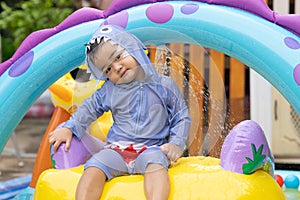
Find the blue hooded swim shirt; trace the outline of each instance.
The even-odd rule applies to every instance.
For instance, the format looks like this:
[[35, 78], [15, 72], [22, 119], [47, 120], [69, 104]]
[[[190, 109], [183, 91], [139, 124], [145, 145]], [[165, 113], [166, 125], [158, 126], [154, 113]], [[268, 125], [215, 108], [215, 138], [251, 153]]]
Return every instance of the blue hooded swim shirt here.
[[170, 142], [178, 145], [183, 152], [187, 145], [187, 140], [189, 133], [191, 120], [188, 109], [182, 94], [173, 80], [169, 77], [158, 74], [147, 55], [144, 51], [146, 48], [143, 43], [132, 34], [120, 27], [112, 25], [102, 25], [95, 33], [88, 44], [93, 44], [103, 38], [109, 39], [123, 48], [138, 62], [145, 72], [145, 79], [141, 81], [134, 81], [124, 84], [115, 84], [106, 78], [103, 74], [87, 57], [86, 61], [90, 72], [97, 80], [106, 80], [102, 87], [95, 92], [91, 97], [84, 100], [82, 104], [64, 125], [71, 130], [80, 139], [86, 131], [90, 124], [104, 113], [111, 110], [114, 122], [107, 136], [106, 141], [108, 145], [116, 145], [124, 149], [130, 145], [135, 145], [136, 147], [151, 146], [158, 146]]

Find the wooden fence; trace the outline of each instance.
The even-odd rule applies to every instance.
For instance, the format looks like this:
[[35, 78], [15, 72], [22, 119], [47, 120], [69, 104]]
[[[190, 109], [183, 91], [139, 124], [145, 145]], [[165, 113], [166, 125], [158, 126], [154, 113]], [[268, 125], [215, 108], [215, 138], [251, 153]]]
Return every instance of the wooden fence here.
[[[171, 76], [180, 87], [184, 94], [189, 105], [193, 121], [190, 136], [188, 155], [207, 155], [219, 157], [221, 146], [225, 137], [231, 128], [241, 121], [246, 119], [250, 119], [250, 108], [249, 99], [250, 87], [249, 68], [237, 60], [214, 50], [208, 49], [193, 45], [181, 44], [171, 44], [167, 46], [170, 52], [165, 52], [163, 56], [154, 48], [151, 48], [150, 53], [151, 60], [156, 60], [157, 64], [161, 66], [166, 64], [161, 62], [168, 61], [168, 66], [167, 75]], [[271, 9], [277, 12], [284, 13], [300, 13], [300, 0], [270, 0], [266, 1]], [[158, 58], [157, 62], [157, 53], [165, 59]]]
[[193, 120], [190, 135], [189, 150], [188, 155], [209, 155], [218, 157], [220, 152], [220, 148], [224, 138], [232, 127], [237, 123], [249, 117], [249, 112], [247, 100], [248, 92], [248, 67], [235, 59], [213, 50], [194, 45], [180, 44], [170, 44], [165, 47], [150, 48], [150, 57], [155, 63], [161, 73], [171, 76], [180, 87], [190, 108], [191, 115]]

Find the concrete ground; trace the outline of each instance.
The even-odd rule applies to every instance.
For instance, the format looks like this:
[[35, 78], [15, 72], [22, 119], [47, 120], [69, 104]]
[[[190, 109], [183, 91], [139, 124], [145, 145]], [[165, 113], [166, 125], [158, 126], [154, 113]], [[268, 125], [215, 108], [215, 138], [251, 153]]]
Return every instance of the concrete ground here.
[[3, 151], [0, 156], [0, 181], [4, 181], [23, 176], [31, 174], [34, 166], [35, 159], [41, 140], [51, 118], [24, 118], [17, 127], [15, 131], [16, 139], [20, 152], [21, 156], [22, 157], [18, 159], [16, 152], [16, 147], [13, 142], [12, 135], [6, 145]]

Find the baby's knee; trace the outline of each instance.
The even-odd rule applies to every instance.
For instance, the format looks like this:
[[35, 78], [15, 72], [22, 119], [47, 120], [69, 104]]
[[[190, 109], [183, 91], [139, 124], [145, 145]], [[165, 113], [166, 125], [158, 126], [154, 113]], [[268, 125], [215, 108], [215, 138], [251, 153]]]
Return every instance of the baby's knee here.
[[100, 179], [104, 179], [104, 180], [106, 179], [106, 175], [104, 171], [103, 170], [99, 168], [94, 166], [89, 166], [91, 167], [86, 168], [83, 173], [83, 176], [87, 176], [91, 179], [95, 179], [99, 180]]
[[151, 173], [163, 170], [163, 171], [167, 172], [167, 169], [164, 165], [156, 163], [150, 163], [146, 166], [144, 174], [145, 172], [145, 174], [147, 173]]
[[168, 167], [170, 163], [168, 159], [164, 153], [158, 148], [150, 148], [152, 149], [148, 149], [145, 151], [140, 155], [138, 157], [136, 160], [136, 172], [144, 174], [147, 170], [157, 169], [161, 169], [163, 168], [168, 169]]

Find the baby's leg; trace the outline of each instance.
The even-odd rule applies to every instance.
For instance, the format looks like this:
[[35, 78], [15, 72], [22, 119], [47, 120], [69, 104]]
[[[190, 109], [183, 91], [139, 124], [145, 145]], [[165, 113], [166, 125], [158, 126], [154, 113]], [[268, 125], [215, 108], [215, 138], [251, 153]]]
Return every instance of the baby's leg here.
[[95, 154], [86, 162], [85, 166], [85, 170], [81, 178], [77, 187], [76, 196], [76, 200], [99, 200], [101, 196], [104, 187], [105, 181], [117, 176], [123, 175], [128, 173], [128, 170], [123, 159], [116, 151], [109, 149], [104, 149], [99, 152]]
[[169, 196], [170, 186], [169, 178], [167, 169], [162, 166], [163, 165], [158, 164], [154, 164], [150, 163], [146, 168], [146, 170], [144, 176], [144, 187], [145, 193], [147, 200], [167, 200]]
[[137, 157], [136, 161], [136, 165], [135, 172], [144, 174], [144, 186], [145, 194], [148, 200], [167, 200], [169, 195], [170, 187], [168, 172], [169, 161], [165, 154], [158, 148], [154, 147], [155, 148], [150, 148], [146, 150]]
[[76, 194], [76, 200], [99, 200], [101, 196], [104, 185], [105, 184], [106, 176], [103, 171], [98, 168], [94, 167], [88, 167], [84, 172], [78, 184]]

